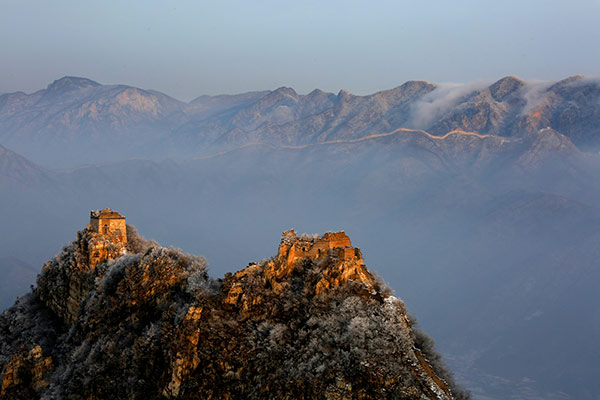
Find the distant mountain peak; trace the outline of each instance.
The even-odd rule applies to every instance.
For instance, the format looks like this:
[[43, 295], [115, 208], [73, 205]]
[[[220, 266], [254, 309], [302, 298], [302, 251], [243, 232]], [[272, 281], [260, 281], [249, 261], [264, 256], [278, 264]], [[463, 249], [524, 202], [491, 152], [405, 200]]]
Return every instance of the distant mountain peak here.
[[524, 80], [518, 76], [516, 75], [509, 75], [500, 79], [496, 82], [494, 83], [509, 82], [524, 82]]
[[23, 186], [35, 182], [40, 182], [44, 173], [44, 170], [24, 157], [5, 147], [0, 144], [0, 188], [4, 185], [9, 185], [5, 187]]
[[322, 90], [318, 88], [317, 88], [313, 90], [307, 95], [308, 97], [319, 96], [324, 94], [328, 94]]
[[496, 101], [502, 101], [505, 97], [519, 89], [523, 87], [525, 83], [522, 79], [516, 76], [508, 76], [499, 80], [490, 86], [489, 89], [492, 96]]
[[555, 91], [560, 90], [567, 87], [575, 82], [580, 81], [584, 79], [584, 75], [580, 74], [572, 76], [571, 76], [557, 82], [548, 88], [548, 91], [552, 92]]
[[582, 74], [578, 74], [566, 78], [558, 82], [558, 84], [566, 84], [580, 80], [584, 78], [585, 76]]
[[337, 98], [340, 100], [345, 101], [349, 99], [354, 96], [351, 92], [345, 89], [341, 89], [338, 93]]
[[438, 86], [428, 81], [418, 80], [412, 80], [404, 83], [392, 89], [380, 91], [375, 94], [376, 95], [387, 94], [385, 95], [393, 94], [411, 97], [415, 95], [425, 94], [434, 90]]
[[294, 89], [290, 87], [281, 87], [279, 88], [278, 88], [271, 93], [274, 95], [280, 95], [290, 97], [296, 100], [298, 99], [298, 95]]
[[78, 89], [90, 87], [94, 87], [101, 86], [98, 82], [85, 78], [70, 76], [66, 76], [59, 79], [48, 85], [47, 90], [51, 92], [65, 92]]
[[434, 86], [436, 86], [437, 85], [429, 81], [423, 80], [409, 80], [411, 81], [407, 81], [400, 86], [400, 87], [407, 88], [417, 87], [418, 88]]

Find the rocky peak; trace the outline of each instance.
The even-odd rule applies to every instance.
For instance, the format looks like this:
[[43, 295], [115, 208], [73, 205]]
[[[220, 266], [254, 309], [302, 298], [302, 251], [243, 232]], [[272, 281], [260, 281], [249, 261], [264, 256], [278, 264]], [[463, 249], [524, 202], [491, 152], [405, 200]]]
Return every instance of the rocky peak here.
[[299, 96], [292, 88], [286, 87], [282, 87], [270, 92], [259, 100], [255, 105], [258, 109], [263, 111], [272, 107], [284, 105], [288, 106], [292, 106], [296, 104], [299, 100]]
[[339, 287], [349, 281], [361, 283], [368, 292], [372, 292], [373, 288], [377, 285], [374, 278], [365, 266], [360, 249], [353, 247], [349, 237], [343, 232], [327, 232], [323, 236], [313, 235], [305, 235], [297, 236], [293, 229], [283, 232], [276, 261], [266, 267], [267, 276], [280, 278], [289, 277], [301, 264], [302, 259], [312, 262], [323, 261], [327, 267], [321, 270], [321, 278], [315, 286], [315, 294], [321, 294], [324, 290], [334, 287]]
[[378, 285], [372, 274], [368, 271], [364, 263], [360, 249], [353, 247], [349, 237], [343, 232], [327, 232], [321, 236], [315, 235], [297, 235], [293, 229], [283, 232], [276, 257], [260, 264], [252, 264], [232, 276], [230, 289], [224, 299], [224, 303], [234, 305], [247, 314], [257, 306], [256, 299], [248, 289], [246, 283], [249, 276], [259, 273], [277, 295], [285, 291], [293, 277], [309, 274], [314, 266], [319, 273], [306, 281], [307, 291], [313, 295], [319, 295], [330, 289], [339, 288], [350, 281], [361, 286], [363, 293], [367, 295], [378, 292], [375, 289]]
[[[428, 362], [440, 356], [420, 344], [403, 304], [378, 283], [364, 265], [361, 254], [344, 232], [299, 236], [292, 229], [283, 233], [277, 256], [214, 281], [207, 276], [205, 263], [201, 258], [157, 246], [135, 246], [135, 228], [127, 227], [129, 252], [90, 268], [87, 253], [90, 241], [100, 235], [91, 224], [59, 256], [44, 267], [36, 290], [0, 317], [0, 343], [0, 379], [3, 398], [137, 398], [141, 396], [194, 399], [232, 399], [293, 398], [338, 400], [351, 399], [392, 398], [441, 400], [457, 399], [447, 381], [450, 377], [441, 365]], [[122, 218], [120, 214], [107, 209], [91, 213], [92, 218]]]
[[579, 82], [583, 80], [584, 75], [579, 74], [577, 75], [571, 76], [557, 82], [550, 86], [546, 91], [552, 93], [566, 94], [566, 89], [570, 88], [575, 82]]
[[499, 80], [493, 84], [489, 87], [490, 93], [495, 100], [501, 102], [505, 97], [519, 89], [523, 87], [525, 84], [523, 80], [515, 76], [508, 76]]
[[344, 261], [354, 260], [362, 262], [362, 256], [358, 248], [353, 248], [350, 239], [344, 232], [326, 233], [321, 237], [313, 235], [307, 235], [297, 236], [293, 229], [283, 232], [277, 258], [289, 266], [297, 260], [301, 258], [311, 258], [316, 259], [327, 256], [332, 256]]
[[99, 211], [90, 211], [90, 224], [77, 234], [77, 240], [65, 248], [61, 254], [43, 266], [43, 272], [38, 281], [37, 296], [66, 323], [73, 323], [78, 316], [81, 304], [93, 288], [95, 278], [102, 276], [103, 270], [96, 270], [98, 266], [108, 261], [117, 259], [127, 253], [127, 244], [125, 222], [125, 218], [112, 210], [106, 208]]
[[100, 84], [90, 79], [70, 76], [66, 76], [62, 78], [57, 80], [47, 86], [47, 92], [58, 93], [62, 93], [83, 88], [102, 86]]
[[345, 89], [341, 89], [338, 93], [337, 97], [339, 101], [346, 101], [350, 99], [353, 95], [352, 93]]
[[400, 91], [403, 95], [407, 97], [411, 97], [415, 95], [427, 93], [435, 89], [438, 86], [428, 81], [424, 81], [418, 80], [416, 81], [408, 81], [404, 83], [398, 87], [391, 90], [395, 91], [396, 90]]
[[313, 97], [329, 96], [329, 93], [323, 91], [323, 90], [316, 88], [306, 95], [306, 97], [312, 98]]
[[298, 100], [298, 95], [293, 88], [287, 87], [280, 87], [272, 92], [271, 94], [274, 95], [291, 98], [295, 100]]
[[281, 106], [293, 107], [299, 102], [299, 96], [292, 88], [284, 87], [279, 88], [270, 92], [255, 103], [248, 109], [244, 112], [259, 113], [264, 113]]

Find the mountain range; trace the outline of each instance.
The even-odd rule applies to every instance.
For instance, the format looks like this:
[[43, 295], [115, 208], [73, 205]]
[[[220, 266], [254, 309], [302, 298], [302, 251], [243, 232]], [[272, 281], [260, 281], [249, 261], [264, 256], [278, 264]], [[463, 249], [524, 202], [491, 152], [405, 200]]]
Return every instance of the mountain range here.
[[[461, 383], [482, 399], [595, 399], [600, 390], [596, 383], [600, 300], [593, 283], [599, 279], [600, 231], [599, 82], [579, 75], [557, 82], [535, 83], [508, 76], [491, 85], [437, 85], [426, 82], [412, 82], [368, 96], [355, 96], [343, 90], [337, 95], [316, 90], [303, 96], [288, 88], [237, 95], [202, 96], [186, 104], [153, 91], [113, 85], [106, 86], [81, 78], [62, 78], [36, 94], [2, 94], [0, 104], [0, 164], [0, 255], [38, 269], [60, 246], [66, 244], [90, 208], [118, 207], [153, 239], [207, 257], [214, 276], [272, 253], [272, 236], [292, 227], [301, 232], [345, 230], [363, 250], [372, 269], [382, 274], [416, 314], [425, 330], [432, 334]], [[31, 278], [9, 285], [8, 297], [25, 293]], [[2, 272], [14, 264], [0, 263]]]
[[78, 164], [113, 161], [129, 157], [176, 158], [207, 155], [254, 143], [266, 143], [278, 146], [293, 146], [359, 139], [392, 132], [405, 128], [425, 131], [433, 136], [442, 137], [452, 132], [466, 132], [510, 138], [525, 138], [543, 129], [551, 129], [567, 137], [581, 150], [596, 152], [600, 150], [599, 129], [596, 122], [600, 117], [600, 81], [574, 76], [558, 82], [546, 83], [528, 83], [516, 77], [506, 77], [490, 85], [438, 85], [423, 81], [411, 81], [393, 89], [366, 96], [356, 96], [343, 89], [337, 95], [316, 89], [307, 95], [299, 95], [291, 88], [284, 87], [270, 91], [253, 92], [237, 95], [201, 96], [186, 104], [159, 92], [122, 85], [103, 85], [85, 78], [65, 77], [55, 81], [45, 89], [29, 94], [19, 92], [0, 95], [0, 144], [48, 166], [71, 167]]

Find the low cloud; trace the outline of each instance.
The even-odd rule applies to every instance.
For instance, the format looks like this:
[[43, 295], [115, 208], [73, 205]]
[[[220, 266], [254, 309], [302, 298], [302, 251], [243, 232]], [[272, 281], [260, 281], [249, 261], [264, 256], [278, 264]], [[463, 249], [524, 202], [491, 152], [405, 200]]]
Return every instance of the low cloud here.
[[[558, 83], [554, 81], [529, 81], [521, 90], [521, 96], [525, 101], [525, 105], [521, 112], [522, 116], [531, 114], [538, 108], [548, 104], [551, 100], [547, 92], [549, 88]], [[596, 76], [590, 77], [586, 76], [575, 79], [570, 82], [564, 83], [565, 87], [576, 88], [592, 85], [600, 86], [600, 77]], [[600, 96], [598, 100], [600, 104]]]
[[522, 116], [528, 115], [535, 111], [539, 107], [546, 104], [549, 100], [546, 92], [549, 87], [556, 83], [555, 82], [541, 81], [528, 81], [525, 85], [521, 90], [522, 94], [521, 95], [525, 101], [525, 105], [522, 110], [521, 113]]
[[467, 84], [453, 83], [446, 83], [438, 85], [435, 90], [427, 94], [413, 104], [408, 125], [415, 128], [425, 129], [434, 121], [442, 116], [455, 106], [466, 96], [486, 86], [486, 83], [476, 82]]

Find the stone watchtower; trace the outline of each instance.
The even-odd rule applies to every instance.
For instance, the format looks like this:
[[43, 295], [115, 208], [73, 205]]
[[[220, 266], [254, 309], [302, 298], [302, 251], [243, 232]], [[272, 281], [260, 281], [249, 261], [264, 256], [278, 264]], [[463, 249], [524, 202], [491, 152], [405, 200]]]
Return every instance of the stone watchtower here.
[[100, 263], [107, 260], [118, 258], [126, 252], [127, 239], [126, 222], [125, 217], [109, 208], [106, 208], [99, 211], [95, 210], [90, 212], [90, 221], [88, 228], [92, 233], [91, 237], [86, 243], [86, 250], [89, 256], [89, 266], [93, 269]]
[[106, 208], [99, 211], [95, 210], [90, 212], [90, 227], [94, 232], [102, 235], [111, 236], [124, 245], [127, 243], [126, 223], [125, 217], [109, 208]]

